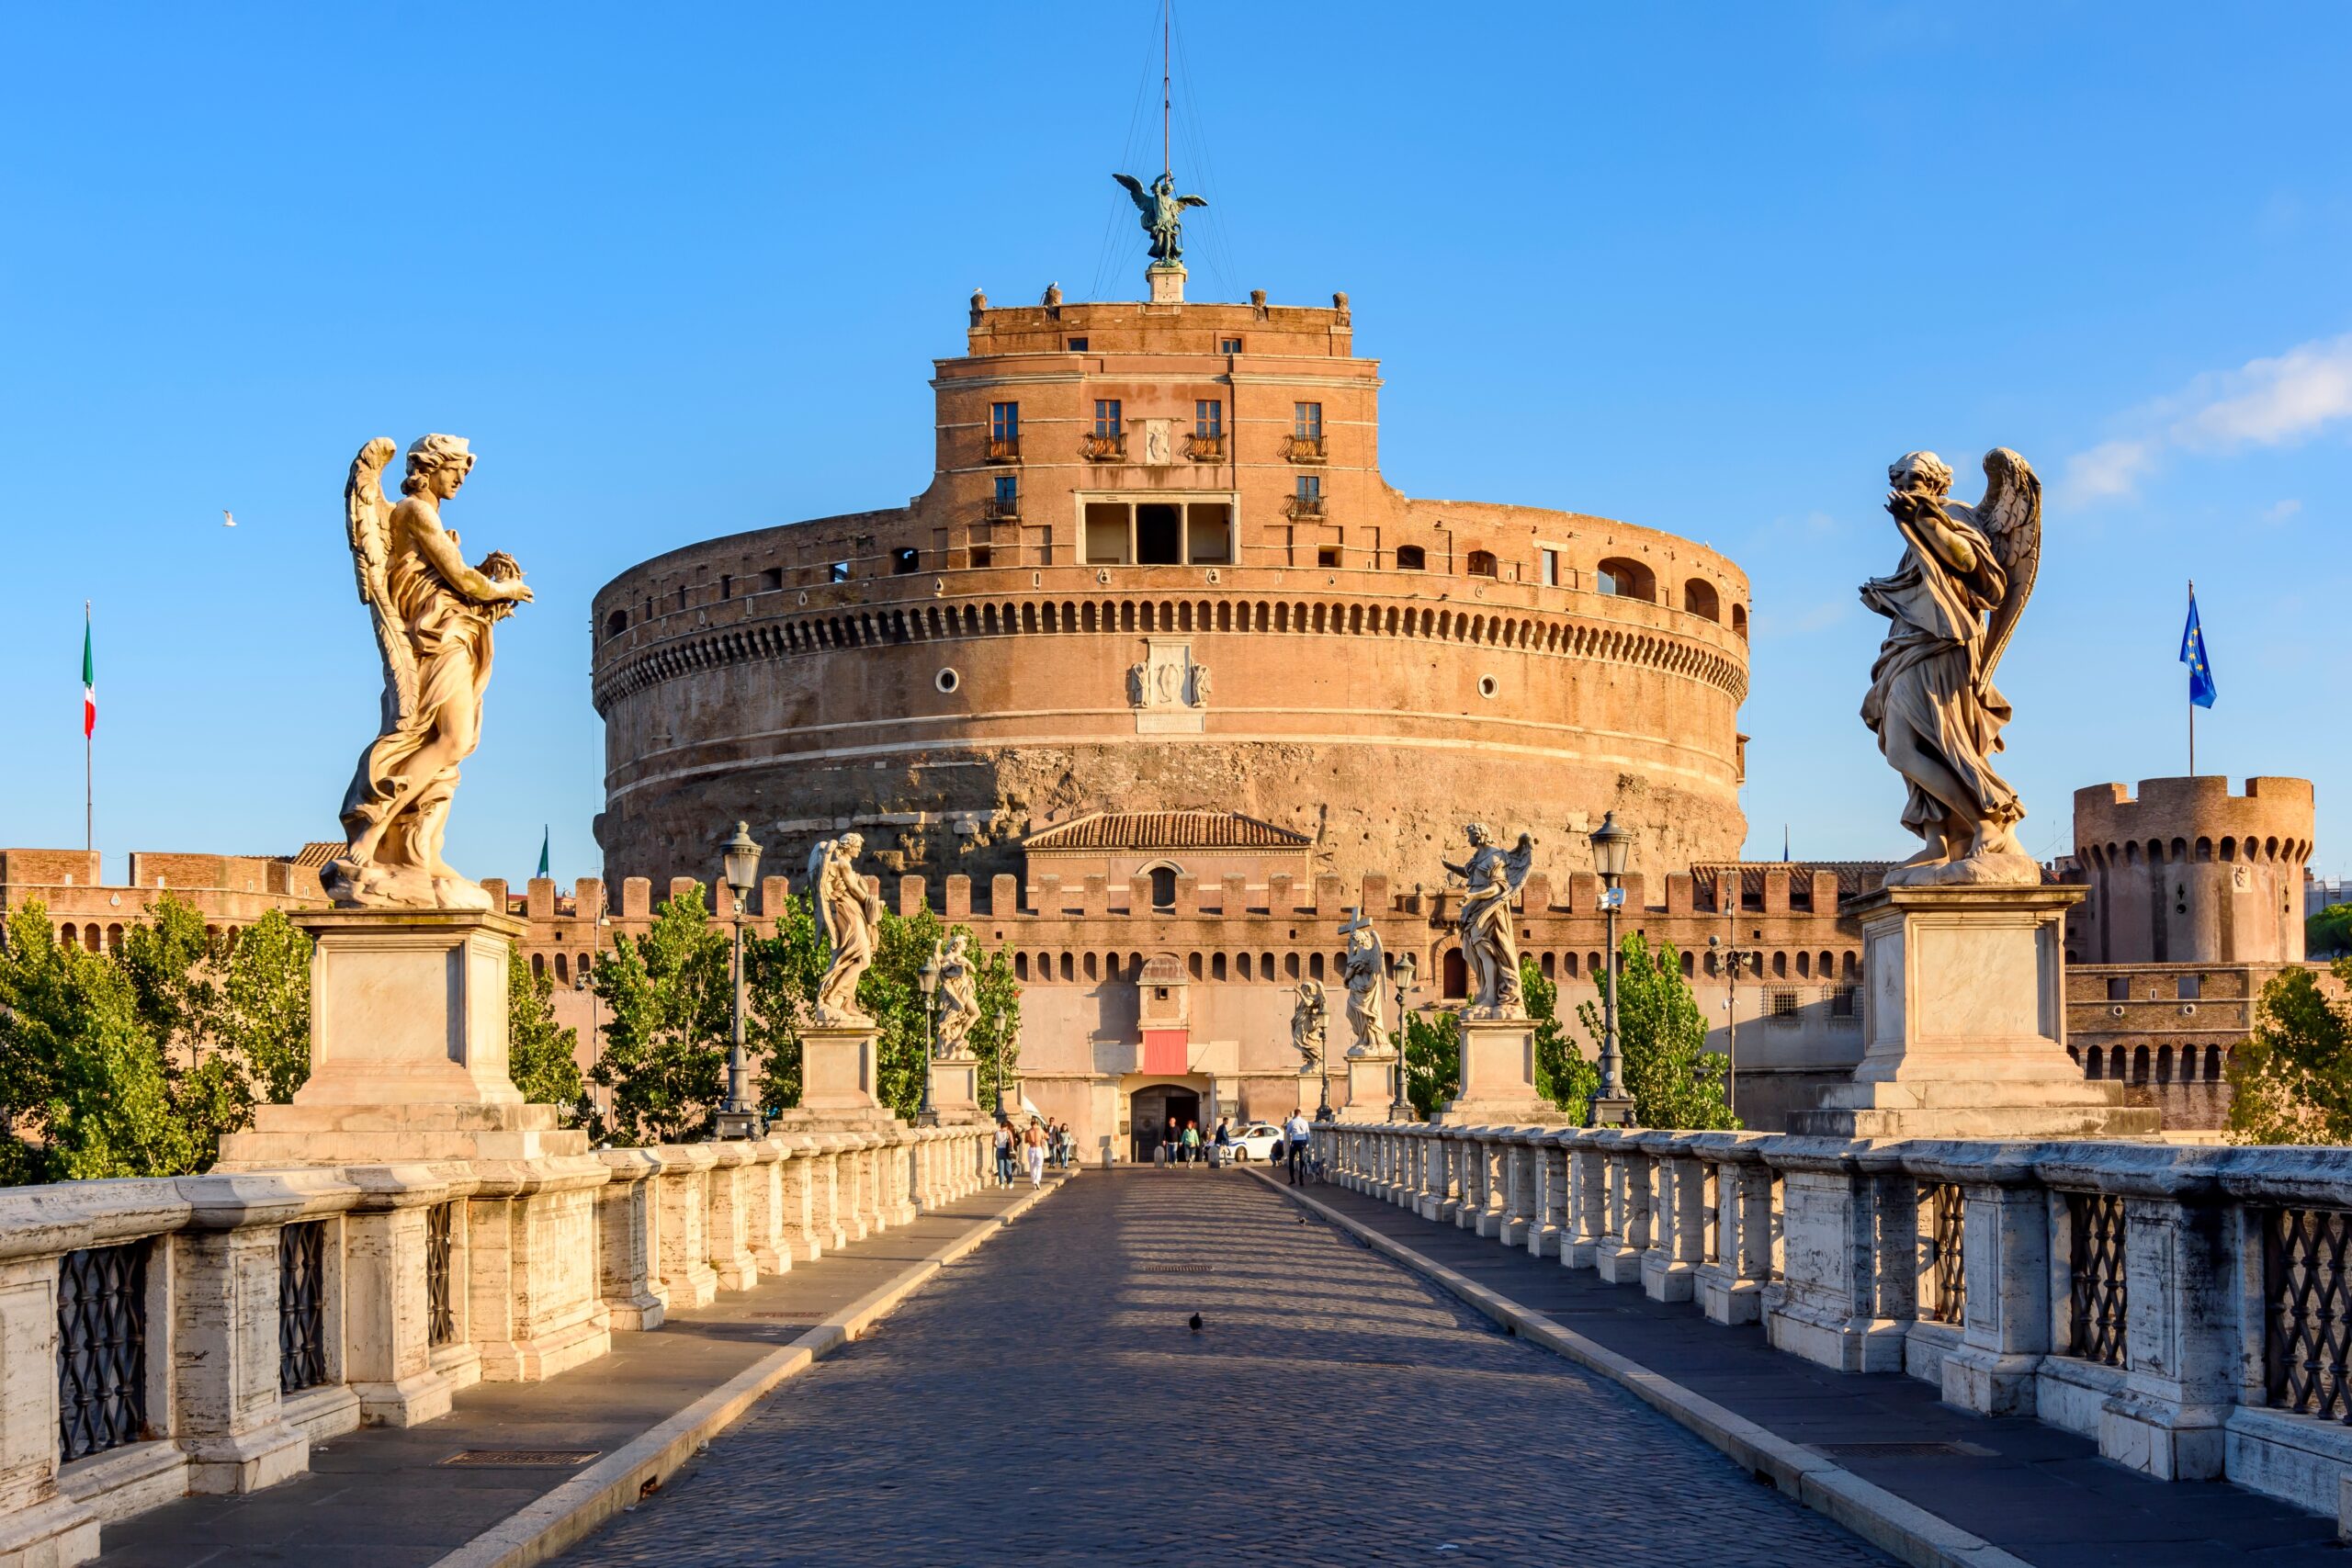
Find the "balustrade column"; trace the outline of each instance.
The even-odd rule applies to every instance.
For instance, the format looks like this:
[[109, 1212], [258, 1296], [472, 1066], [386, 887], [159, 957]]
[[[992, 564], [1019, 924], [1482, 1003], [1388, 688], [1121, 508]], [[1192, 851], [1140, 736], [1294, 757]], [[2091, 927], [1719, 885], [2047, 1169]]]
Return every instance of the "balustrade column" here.
[[714, 1145], [662, 1145], [651, 1151], [662, 1163], [655, 1194], [660, 1207], [656, 1266], [673, 1308], [696, 1308], [715, 1300], [719, 1280], [708, 1258], [708, 1173], [718, 1161]]
[[362, 1194], [345, 1217], [343, 1253], [344, 1378], [359, 1400], [359, 1421], [371, 1426], [407, 1427], [435, 1419], [450, 1410], [453, 1392], [480, 1377], [480, 1352], [469, 1341], [461, 1281], [466, 1276], [463, 1227], [453, 1221], [443, 1281], [454, 1328], [452, 1344], [435, 1354], [432, 1288], [431, 1211], [444, 1204], [459, 1213], [477, 1183], [469, 1176], [443, 1177], [451, 1166], [353, 1167], [345, 1173]]
[[1524, 1240], [1530, 1255], [1539, 1258], [1556, 1256], [1566, 1227], [1567, 1153], [1560, 1133], [1546, 1132], [1531, 1135], [1531, 1164], [1532, 1188], [1529, 1225]]
[[1537, 1134], [1531, 1130], [1505, 1137], [1499, 1149], [1506, 1165], [1505, 1201], [1496, 1238], [1505, 1247], [1524, 1247], [1534, 1212], [1534, 1183], [1532, 1139]]
[[646, 1330], [659, 1327], [666, 1318], [668, 1293], [659, 1278], [658, 1251], [659, 1211], [658, 1180], [663, 1161], [646, 1148], [600, 1150], [596, 1157], [611, 1170], [611, 1179], [595, 1190], [594, 1225], [597, 1241], [598, 1291], [614, 1329]]
[[1822, 1365], [1847, 1371], [1902, 1371], [1917, 1266], [1916, 1196], [1909, 1179], [1891, 1180], [1880, 1168], [1897, 1161], [1871, 1156], [1869, 1145], [1828, 1138], [1788, 1137], [1771, 1141], [1763, 1156], [1781, 1176], [1784, 1260], [1781, 1278], [1765, 1291], [1764, 1323], [1770, 1344]]
[[1483, 1235], [1490, 1212], [1493, 1170], [1491, 1140], [1484, 1129], [1466, 1129], [1461, 1146], [1463, 1171], [1461, 1200], [1455, 1214], [1456, 1226]]
[[1758, 1147], [1767, 1134], [1709, 1132], [1693, 1137], [1692, 1148], [1712, 1176], [1714, 1191], [1714, 1247], [1699, 1269], [1695, 1295], [1709, 1320], [1728, 1325], [1759, 1321], [1763, 1289], [1772, 1277], [1772, 1173], [1763, 1163]]
[[1433, 1129], [1430, 1135], [1430, 1153], [1431, 1164], [1430, 1190], [1423, 1200], [1423, 1217], [1442, 1224], [1453, 1223], [1460, 1205], [1458, 1188], [1460, 1174], [1460, 1134], [1456, 1129]]
[[1681, 1302], [1694, 1299], [1697, 1273], [1705, 1258], [1704, 1168], [1692, 1152], [1690, 1133], [1654, 1131], [1641, 1134], [1640, 1145], [1652, 1158], [1657, 1189], [1650, 1245], [1643, 1257], [1642, 1274], [1644, 1293], [1659, 1302]]
[[1653, 1209], [1653, 1163], [1639, 1146], [1640, 1132], [1612, 1130], [1600, 1134], [1609, 1169], [1609, 1230], [1595, 1248], [1595, 1267], [1602, 1280], [1612, 1284], [1639, 1283], [1642, 1257], [1648, 1247]]
[[756, 1282], [759, 1272], [751, 1249], [746, 1173], [756, 1156], [750, 1141], [729, 1139], [708, 1144], [715, 1161], [707, 1177], [709, 1206], [707, 1222], [710, 1264], [721, 1290], [744, 1290]]
[[1568, 1231], [1565, 1234], [1559, 1254], [1563, 1267], [1593, 1269], [1608, 1229], [1609, 1185], [1606, 1153], [1601, 1142], [1604, 1134], [1588, 1130], [1576, 1131], [1569, 1150]]
[[781, 1171], [791, 1151], [779, 1140], [771, 1136], [749, 1144], [754, 1160], [742, 1174], [745, 1206], [746, 1245], [758, 1275], [764, 1277], [788, 1270], [792, 1259], [782, 1235]]
[[1943, 1351], [1938, 1379], [1944, 1402], [1983, 1415], [2031, 1415], [2036, 1411], [2036, 1376], [2052, 1346], [2050, 1199], [2035, 1173], [2031, 1145], [1944, 1144], [1904, 1161], [1917, 1181], [1957, 1185], [1962, 1191], [1960, 1344]]

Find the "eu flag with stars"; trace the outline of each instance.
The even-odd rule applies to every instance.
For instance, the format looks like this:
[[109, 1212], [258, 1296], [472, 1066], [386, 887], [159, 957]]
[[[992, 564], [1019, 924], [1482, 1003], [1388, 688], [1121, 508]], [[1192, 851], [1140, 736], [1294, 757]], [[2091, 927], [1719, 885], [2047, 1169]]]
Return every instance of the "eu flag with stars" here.
[[2195, 705], [2210, 708], [2214, 705], [2217, 690], [2192, 589], [2179, 657], [2189, 668], [2189, 698]]

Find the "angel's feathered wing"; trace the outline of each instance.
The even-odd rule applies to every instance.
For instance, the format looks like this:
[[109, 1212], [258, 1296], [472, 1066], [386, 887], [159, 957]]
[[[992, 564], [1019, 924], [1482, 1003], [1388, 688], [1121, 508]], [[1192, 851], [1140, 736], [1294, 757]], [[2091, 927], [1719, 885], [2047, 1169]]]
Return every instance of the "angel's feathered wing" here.
[[1210, 205], [1205, 197], [1195, 195], [1182, 195], [1178, 199], [1180, 207], [1188, 209], [1194, 208], [1205, 209]]
[[825, 894], [824, 874], [834, 848], [834, 840], [820, 840], [812, 847], [806, 867], [807, 885], [820, 928], [825, 937], [829, 953], [838, 949], [839, 942], [830, 902]]
[[359, 596], [369, 607], [386, 675], [385, 716], [388, 730], [413, 716], [417, 701], [416, 655], [401, 627], [388, 585], [391, 508], [381, 490], [381, 472], [398, 448], [388, 437], [369, 439], [353, 460], [346, 484], [346, 520]]
[[1123, 173], [1114, 174], [1114, 178], [1125, 187], [1138, 209], [1148, 213], [1154, 211], [1154, 206], [1144, 186], [1136, 177]]
[[1515, 893], [1521, 888], [1530, 873], [1534, 852], [1535, 840], [1532, 833], [1522, 831], [1519, 838], [1517, 845], [1503, 856], [1509, 887]]
[[2041, 482], [2023, 457], [2006, 447], [1987, 452], [1983, 463], [1988, 488], [1973, 512], [1973, 522], [1992, 542], [2007, 576], [2004, 596], [1990, 616], [1979, 679], [1989, 682], [2030, 595], [2038, 570], [2041, 539]]

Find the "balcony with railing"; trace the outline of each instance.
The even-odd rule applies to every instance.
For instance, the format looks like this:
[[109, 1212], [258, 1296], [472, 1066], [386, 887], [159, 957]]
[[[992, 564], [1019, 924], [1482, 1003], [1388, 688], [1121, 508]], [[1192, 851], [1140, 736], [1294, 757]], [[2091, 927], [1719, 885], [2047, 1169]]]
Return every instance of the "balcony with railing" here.
[[1022, 462], [1021, 439], [1018, 435], [1005, 436], [990, 436], [987, 442], [986, 461], [992, 464], [1017, 463]]
[[1021, 503], [1018, 495], [1006, 496], [992, 496], [983, 500], [982, 519], [989, 523], [1017, 521], [1021, 514]]
[[1124, 461], [1126, 457], [1126, 434], [1123, 431], [1109, 433], [1095, 433], [1081, 436], [1081, 454], [1085, 460], [1092, 462], [1106, 462]]
[[1189, 460], [1199, 463], [1223, 462], [1227, 458], [1226, 438], [1222, 433], [1195, 433], [1187, 437], [1186, 456]]
[[1320, 519], [1325, 516], [1325, 502], [1321, 496], [1295, 495], [1286, 499], [1285, 514], [1293, 520]]
[[1327, 461], [1326, 438], [1320, 434], [1294, 434], [1285, 437], [1283, 446], [1283, 457], [1294, 464], [1322, 464]]

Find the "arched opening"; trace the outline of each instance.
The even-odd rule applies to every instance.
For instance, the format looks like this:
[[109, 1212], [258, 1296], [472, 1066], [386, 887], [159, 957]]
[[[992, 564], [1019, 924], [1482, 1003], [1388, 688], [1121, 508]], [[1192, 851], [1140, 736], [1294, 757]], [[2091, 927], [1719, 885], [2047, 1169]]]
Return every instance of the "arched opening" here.
[[1150, 1085], [1136, 1089], [1130, 1098], [1131, 1158], [1138, 1163], [1151, 1163], [1165, 1142], [1175, 1145], [1188, 1122], [1197, 1129], [1201, 1113], [1199, 1091], [1182, 1085]]
[[1692, 579], [1686, 581], [1683, 591], [1683, 607], [1690, 613], [1713, 621], [1721, 621], [1720, 599], [1713, 585], [1702, 580]]
[[1498, 565], [1496, 557], [1491, 552], [1475, 549], [1468, 552], [1466, 559], [1466, 571], [1470, 575], [1490, 578], [1498, 578]]
[[1743, 604], [1736, 603], [1732, 607], [1731, 617], [1731, 626], [1736, 635], [1745, 641], [1747, 637], [1748, 629], [1748, 619], [1747, 607]]
[[1457, 949], [1452, 949], [1443, 955], [1442, 968], [1442, 997], [1446, 999], [1464, 998], [1468, 996], [1468, 980], [1466, 962], [1463, 953]]
[[1600, 562], [1596, 573], [1596, 587], [1604, 594], [1637, 599], [1651, 603], [1657, 603], [1657, 580], [1654, 572], [1641, 562], [1626, 558], [1609, 558]]
[[1419, 571], [1425, 570], [1426, 562], [1425, 551], [1421, 546], [1399, 546], [1396, 552], [1396, 566], [1397, 570]]
[[1165, 863], [1148, 868], [1149, 894], [1152, 908], [1156, 910], [1172, 910], [1176, 903], [1178, 868]]
[[607, 638], [619, 636], [627, 630], [628, 620], [625, 608], [610, 612], [605, 620], [605, 634]]

